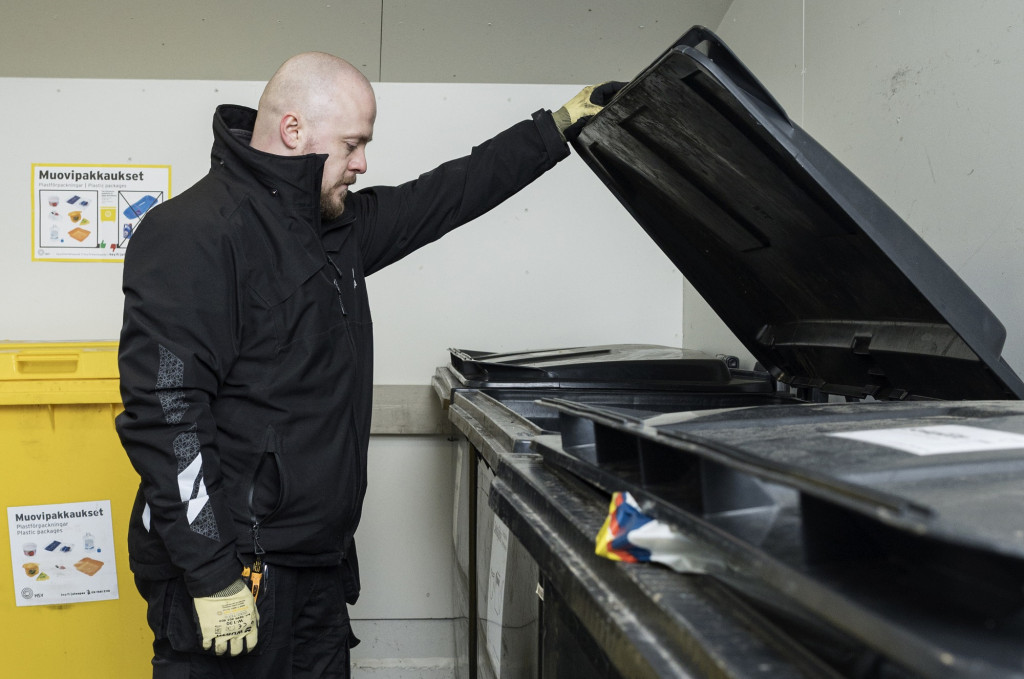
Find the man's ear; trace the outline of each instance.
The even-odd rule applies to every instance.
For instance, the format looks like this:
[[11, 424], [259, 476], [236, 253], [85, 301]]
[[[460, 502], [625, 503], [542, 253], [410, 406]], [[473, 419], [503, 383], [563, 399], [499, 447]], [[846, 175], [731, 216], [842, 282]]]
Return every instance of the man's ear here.
[[296, 114], [290, 112], [283, 115], [280, 121], [279, 127], [281, 140], [285, 147], [293, 151], [299, 148], [300, 144], [300, 137], [301, 125], [299, 119]]

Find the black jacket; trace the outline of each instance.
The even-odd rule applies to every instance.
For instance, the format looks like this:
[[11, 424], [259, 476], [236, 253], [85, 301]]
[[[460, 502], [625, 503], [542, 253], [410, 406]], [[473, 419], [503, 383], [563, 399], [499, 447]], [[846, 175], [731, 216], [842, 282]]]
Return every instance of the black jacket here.
[[349, 194], [342, 217], [321, 225], [318, 200], [324, 156], [280, 157], [248, 147], [256, 112], [241, 106], [221, 106], [215, 114], [211, 172], [187, 191], [150, 211], [132, 239], [124, 264], [124, 322], [120, 339], [119, 364], [124, 412], [117, 419], [117, 431], [141, 482], [129, 528], [130, 563], [137, 576], [153, 579], [184, 575], [192, 597], [215, 593], [239, 576], [241, 556], [265, 551], [265, 561], [299, 566], [343, 563], [359, 520], [365, 488], [372, 387], [372, 322], [363, 278], [487, 211], [544, 173], [569, 153], [548, 112], [542, 111], [473, 149], [470, 155], [447, 163], [402, 186], [370, 188]]

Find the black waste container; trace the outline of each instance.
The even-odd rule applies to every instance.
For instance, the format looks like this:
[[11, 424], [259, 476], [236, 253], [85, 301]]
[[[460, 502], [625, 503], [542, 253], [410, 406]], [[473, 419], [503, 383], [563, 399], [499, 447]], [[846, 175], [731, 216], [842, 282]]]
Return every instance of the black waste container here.
[[[1019, 676], [1024, 660], [1013, 642], [1020, 633], [1024, 531], [1015, 528], [1024, 496], [1018, 490], [1023, 383], [1001, 357], [1006, 330], [975, 294], [893, 211], [797, 125], [727, 47], [708, 30], [695, 26], [622, 90], [583, 130], [574, 148], [771, 376], [746, 375], [765, 389], [715, 391], [703, 409], [667, 382], [634, 380], [627, 399], [601, 385], [597, 365], [574, 365], [565, 381], [551, 376], [543, 389], [506, 389], [496, 366], [492, 384], [474, 384], [473, 367], [464, 370], [452, 400], [451, 419], [492, 469], [486, 501], [535, 568], [505, 596], [541, 593], [534, 670], [541, 677], [752, 676], [862, 677]], [[680, 529], [697, 549], [702, 572], [679, 574], [655, 565], [613, 563], [593, 555], [593, 540], [613, 491], [633, 492], [647, 513]], [[461, 351], [452, 363], [511, 363]], [[625, 367], [619, 385], [644, 372], [640, 364]]]
[[[1024, 527], [1024, 402], [1002, 400], [802, 405], [632, 417], [584, 404], [548, 401], [564, 419], [561, 436], [542, 436], [533, 441], [548, 466], [561, 469], [605, 492], [630, 491], [647, 513], [681, 528], [707, 554], [708, 572], [842, 676], [1005, 677], [1024, 675]], [[533, 517], [505, 503], [499, 511], [514, 532], [532, 530]]]
[[[656, 345], [607, 345], [497, 354], [490, 352], [451, 349], [451, 364], [437, 368], [433, 380], [434, 390], [449, 409], [449, 419], [463, 436], [456, 438], [456, 455], [453, 537], [453, 588], [456, 593], [458, 676], [498, 677], [505, 679], [538, 677], [538, 641], [540, 633], [539, 574], [536, 561], [487, 505], [492, 483], [503, 459], [522, 454], [534, 436], [558, 431], [559, 417], [552, 409], [536, 406], [538, 399], [556, 397], [649, 413], [695, 410], [789, 402], [795, 399], [778, 392], [777, 384], [767, 372], [739, 370], [727, 357]], [[477, 659], [471, 670], [469, 658]]]

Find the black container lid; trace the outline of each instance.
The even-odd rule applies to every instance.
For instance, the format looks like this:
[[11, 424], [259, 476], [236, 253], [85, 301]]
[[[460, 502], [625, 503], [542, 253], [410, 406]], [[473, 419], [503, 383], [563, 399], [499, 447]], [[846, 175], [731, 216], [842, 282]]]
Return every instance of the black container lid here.
[[787, 384], [857, 397], [998, 399], [1024, 397], [1024, 383], [1000, 357], [1006, 330], [988, 308], [910, 227], [856, 177], [791, 120], [759, 82], [712, 32], [696, 26], [627, 86], [584, 129], [574, 145], [582, 157], [762, 365]]
[[712, 391], [775, 391], [769, 374], [730, 369], [722, 358], [697, 351], [657, 345], [639, 344], [617, 344], [500, 353], [457, 349], [450, 349], [451, 365], [463, 387], [476, 388], [526, 387], [655, 390], [687, 390], [704, 389]]

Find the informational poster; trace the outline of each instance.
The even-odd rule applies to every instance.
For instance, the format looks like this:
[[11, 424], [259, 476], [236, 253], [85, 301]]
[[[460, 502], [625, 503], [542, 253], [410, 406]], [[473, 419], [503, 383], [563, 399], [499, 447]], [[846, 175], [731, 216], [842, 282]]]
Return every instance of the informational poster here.
[[118, 599], [118, 591], [110, 501], [97, 501], [7, 508], [16, 606], [48, 605]]
[[135, 165], [131, 166], [32, 164], [33, 223], [33, 241], [32, 260], [40, 261], [121, 261], [132, 238], [150, 209], [170, 197], [171, 166]]
[[893, 448], [921, 456], [1024, 448], [1024, 435], [1008, 432], [963, 425], [937, 425], [931, 426], [856, 431], [828, 434], [831, 436], [856, 440]]

